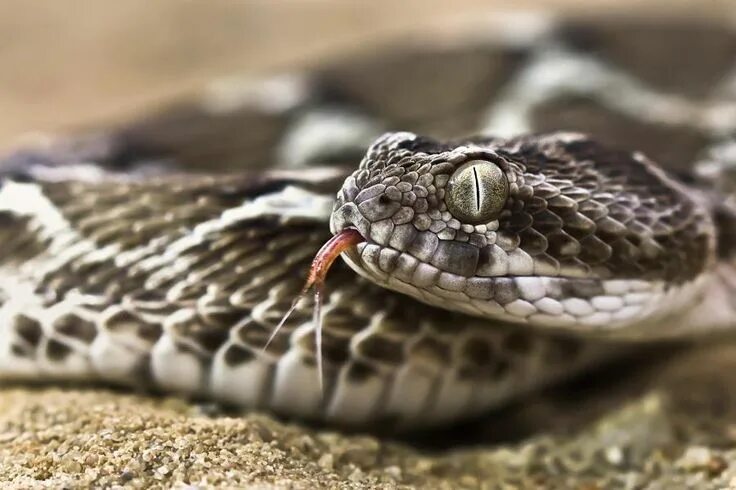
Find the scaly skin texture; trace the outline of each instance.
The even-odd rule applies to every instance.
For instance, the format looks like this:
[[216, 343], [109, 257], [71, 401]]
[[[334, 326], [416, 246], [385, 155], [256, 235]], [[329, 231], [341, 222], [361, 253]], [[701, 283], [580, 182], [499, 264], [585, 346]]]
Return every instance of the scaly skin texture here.
[[[642, 63], [627, 63], [601, 26], [535, 24], [523, 37], [521, 23], [508, 38], [501, 27], [487, 31], [499, 36], [343, 62], [299, 76], [282, 78], [235, 97], [213, 98], [96, 135], [56, 139], [50, 146], [19, 151], [6, 158], [0, 204], [4, 238], [0, 246], [0, 374], [5, 379], [102, 381], [202, 397], [301, 418], [369, 428], [440, 425], [504, 405], [529, 392], [655, 341], [733, 329], [733, 216], [727, 176], [736, 121], [731, 88], [734, 36], [730, 28], [700, 30], [690, 25], [684, 35], [657, 37], [667, 30], [643, 29], [661, 54]], [[330, 274], [324, 308], [324, 378], [319, 379], [311, 301], [303, 300], [270, 345], [265, 343], [303, 284], [311, 257], [329, 237], [329, 220], [334, 231], [354, 225], [367, 240], [345, 257], [362, 278], [339, 262]], [[508, 195], [498, 216], [483, 223], [467, 223], [442, 208], [453, 172], [469, 159], [491, 162], [501, 170]], [[686, 49], [719, 35], [718, 49], [701, 48], [719, 62], [664, 80], [657, 74], [673, 71], [664, 54]], [[594, 136], [582, 137], [560, 129], [588, 129]], [[462, 135], [481, 133], [495, 136], [462, 140]], [[334, 215], [335, 194], [343, 186]], [[720, 182], [715, 190], [702, 182]]]

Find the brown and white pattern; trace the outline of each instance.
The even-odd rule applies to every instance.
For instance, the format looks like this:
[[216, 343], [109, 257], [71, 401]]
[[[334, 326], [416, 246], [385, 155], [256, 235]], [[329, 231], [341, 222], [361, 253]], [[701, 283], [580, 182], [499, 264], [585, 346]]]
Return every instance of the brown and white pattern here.
[[[488, 28], [489, 36], [465, 36], [403, 47], [249, 85], [218, 85], [203, 99], [101, 134], [53, 140], [49, 146], [20, 150], [5, 159], [0, 204], [0, 379], [95, 380], [167, 391], [343, 425], [397, 424], [402, 427], [435, 425], [476, 414], [651, 342], [732, 329], [736, 305], [732, 239], [736, 225], [732, 180], [736, 129], [736, 31], [728, 26], [665, 23], [652, 27], [622, 20], [604, 23], [520, 21]], [[499, 217], [482, 224], [465, 223], [449, 212], [444, 199], [453, 170], [471, 160], [494, 161], [509, 181], [509, 198]], [[367, 240], [335, 265], [328, 278], [323, 324], [324, 380], [319, 381], [311, 298], [304, 299], [270, 344], [267, 340], [302, 287], [312, 257], [323, 242], [346, 226], [356, 227]]]

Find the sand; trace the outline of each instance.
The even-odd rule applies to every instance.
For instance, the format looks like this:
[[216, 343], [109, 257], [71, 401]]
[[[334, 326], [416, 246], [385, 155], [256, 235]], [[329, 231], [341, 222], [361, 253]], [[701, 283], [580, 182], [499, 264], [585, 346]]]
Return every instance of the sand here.
[[263, 414], [223, 414], [214, 406], [94, 388], [10, 387], [0, 388], [0, 482], [3, 488], [75, 488], [88, 486], [138, 488], [519, 488], [717, 488], [736, 487], [736, 347], [708, 348], [673, 359], [626, 381], [601, 374], [560, 392], [544, 395], [474, 423], [449, 430], [421, 435], [397, 437], [346, 434], [283, 422]]

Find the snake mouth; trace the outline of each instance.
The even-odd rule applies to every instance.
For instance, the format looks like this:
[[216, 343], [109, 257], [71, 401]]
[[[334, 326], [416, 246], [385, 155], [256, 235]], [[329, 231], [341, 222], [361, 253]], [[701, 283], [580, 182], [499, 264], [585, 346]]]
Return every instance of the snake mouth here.
[[[583, 333], [594, 331], [625, 338], [629, 327], [645, 319], [656, 320], [664, 314], [661, 305], [683, 304], [682, 288], [666, 289], [664, 282], [637, 278], [606, 278], [580, 274], [550, 273], [544, 269], [536, 270], [534, 259], [520, 249], [507, 260], [507, 267], [495, 267], [494, 258], [478, 248], [474, 255], [469, 253], [469, 244], [434, 239], [434, 233], [417, 231], [411, 223], [386, 227], [382, 225], [391, 218], [376, 222], [369, 221], [352, 201], [336, 206], [331, 217], [331, 229], [335, 236], [329, 243], [351, 243], [341, 248], [337, 255], [325, 255], [333, 259], [340, 255], [351, 269], [374, 284], [407, 295], [421, 302], [504, 324], [519, 324], [561, 331]], [[479, 260], [488, 262], [486, 269], [478, 273], [477, 265]], [[531, 265], [514, 260], [524, 256]], [[443, 260], [436, 260], [439, 250]]]
[[522, 325], [564, 332], [593, 333], [620, 338], [628, 338], [628, 327], [646, 318], [656, 320], [659, 316], [657, 305], [682, 303], [679, 287], [668, 292], [661, 283], [639, 280], [608, 280], [553, 276], [533, 276], [464, 277], [447, 273], [406, 253], [367, 240], [359, 242], [342, 253], [343, 260], [357, 273], [377, 285], [411, 297], [423, 303], [489, 320], [495, 324]]
[[540, 274], [516, 274], [507, 272], [496, 276], [462, 275], [448, 272], [411, 253], [411, 245], [373, 231], [374, 226], [362, 215], [353, 203], [345, 203], [332, 214], [331, 226], [335, 236], [322, 248], [331, 252], [319, 252], [315, 261], [334, 260], [339, 254], [353, 270], [373, 283], [409, 296], [421, 302], [502, 323], [520, 324], [563, 331], [587, 332], [594, 328], [598, 332], [604, 331], [611, 335], [625, 336], [626, 327], [644, 318], [656, 316], [656, 304], [677, 302], [677, 297], [666, 292], [662, 284], [650, 281], [633, 279], [610, 279]]

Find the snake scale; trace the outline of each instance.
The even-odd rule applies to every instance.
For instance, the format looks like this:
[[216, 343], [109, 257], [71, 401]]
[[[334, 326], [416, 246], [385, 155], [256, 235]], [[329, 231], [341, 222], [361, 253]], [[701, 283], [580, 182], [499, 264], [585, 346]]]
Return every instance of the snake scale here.
[[[424, 36], [316, 68], [249, 83], [234, 79], [216, 82], [202, 97], [123, 125], [49, 140], [5, 156], [0, 205], [0, 379], [96, 381], [174, 393], [345, 426], [410, 428], [443, 424], [481, 413], [642, 347], [671, 339], [693, 341], [734, 330], [736, 309], [734, 174], [736, 159], [736, 30], [727, 24], [621, 19], [555, 20], [544, 16], [501, 17], [457, 32]], [[275, 330], [302, 288], [317, 250], [333, 235], [358, 237], [328, 272], [318, 320], [313, 317], [315, 299], [305, 295], [279, 330]]]

